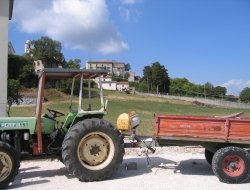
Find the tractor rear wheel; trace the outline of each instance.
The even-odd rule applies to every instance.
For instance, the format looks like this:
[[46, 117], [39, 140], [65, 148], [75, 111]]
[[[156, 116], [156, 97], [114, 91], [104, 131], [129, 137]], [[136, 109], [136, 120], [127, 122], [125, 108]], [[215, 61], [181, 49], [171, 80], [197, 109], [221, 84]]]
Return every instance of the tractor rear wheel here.
[[227, 147], [219, 149], [214, 155], [212, 163], [212, 167], [213, 171], [218, 178], [223, 182], [228, 183], [240, 183], [244, 182], [250, 178], [250, 155], [248, 152], [241, 148], [231, 146], [233, 147]]
[[113, 125], [106, 121], [101, 119], [87, 119], [80, 122], [71, 127], [71, 128], [66, 135], [62, 147], [62, 154], [63, 162], [70, 173], [71, 173], [82, 181], [96, 181], [103, 180], [109, 178], [120, 165], [122, 163], [124, 152], [124, 146], [123, 137], [117, 129]]
[[20, 164], [18, 155], [13, 147], [11, 147], [8, 143], [2, 142], [0, 140], [0, 189], [6, 188], [9, 184], [9, 183], [14, 181], [15, 176], [17, 175]]

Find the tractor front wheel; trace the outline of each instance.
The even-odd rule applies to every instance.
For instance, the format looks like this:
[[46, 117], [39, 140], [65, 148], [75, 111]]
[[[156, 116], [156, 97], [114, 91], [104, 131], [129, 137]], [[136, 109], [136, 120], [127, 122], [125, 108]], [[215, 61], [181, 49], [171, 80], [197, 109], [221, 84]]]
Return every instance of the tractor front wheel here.
[[8, 143], [2, 142], [0, 140], [0, 189], [6, 188], [9, 184], [9, 183], [14, 181], [14, 179], [18, 172], [18, 169], [20, 165], [19, 158], [17, 155], [18, 155], [13, 147], [11, 147]]
[[66, 166], [70, 173], [71, 173], [82, 181], [97, 181], [106, 179], [110, 177], [119, 166], [122, 163], [124, 152], [123, 136], [120, 133], [113, 125], [106, 121], [99, 119], [88, 119], [74, 125], [68, 132], [65, 137], [62, 147], [62, 154], [63, 162]]

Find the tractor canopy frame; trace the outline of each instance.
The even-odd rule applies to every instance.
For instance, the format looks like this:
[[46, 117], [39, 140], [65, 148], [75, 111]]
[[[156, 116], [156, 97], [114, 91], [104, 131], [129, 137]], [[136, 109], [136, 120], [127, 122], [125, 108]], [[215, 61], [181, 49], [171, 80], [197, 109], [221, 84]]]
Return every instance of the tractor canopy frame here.
[[89, 99], [90, 97], [90, 80], [99, 77], [100, 89], [101, 108], [102, 110], [106, 110], [106, 104], [104, 101], [102, 88], [101, 81], [101, 76], [107, 75], [108, 71], [106, 70], [97, 70], [77, 69], [73, 69], [51, 68], [44, 68], [44, 69], [40, 71], [38, 75], [39, 79], [36, 108], [36, 114], [37, 126], [36, 124], [37, 131], [36, 129], [37, 135], [37, 142], [33, 147], [33, 148], [38, 155], [42, 154], [43, 150], [42, 135], [42, 115], [44, 95], [45, 83], [46, 79], [62, 80], [65, 79], [73, 79], [71, 92], [70, 99], [70, 110], [71, 112], [73, 97], [73, 89], [75, 81], [75, 79], [79, 78], [80, 80], [79, 98], [78, 105], [78, 113], [81, 112], [82, 85], [84, 79], [88, 79], [89, 81]]

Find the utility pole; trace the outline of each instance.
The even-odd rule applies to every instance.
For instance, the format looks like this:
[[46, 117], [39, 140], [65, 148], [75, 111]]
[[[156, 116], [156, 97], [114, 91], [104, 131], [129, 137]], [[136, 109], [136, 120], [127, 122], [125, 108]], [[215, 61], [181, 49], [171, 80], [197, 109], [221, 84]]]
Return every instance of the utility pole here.
[[204, 84], [204, 97], [206, 100], [206, 84]]
[[149, 80], [147, 75], [147, 82], [148, 94], [149, 92]]

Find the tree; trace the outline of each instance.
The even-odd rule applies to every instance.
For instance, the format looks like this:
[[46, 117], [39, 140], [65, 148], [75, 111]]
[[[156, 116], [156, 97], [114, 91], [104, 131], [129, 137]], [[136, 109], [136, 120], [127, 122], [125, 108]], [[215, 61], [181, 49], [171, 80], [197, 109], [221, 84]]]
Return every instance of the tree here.
[[[72, 79], [68, 79], [66, 80], [60, 80], [56, 81], [55, 87], [59, 90], [65, 93], [66, 93], [70, 94], [71, 90], [72, 83]], [[70, 59], [69, 61], [64, 64], [65, 68], [76, 69], [80, 69], [81, 65], [81, 60], [79, 59]], [[76, 79], [75, 84], [76, 82], [74, 92], [77, 92], [75, 91], [80, 90], [76, 87], [80, 85], [78, 79], [77, 81]]]
[[13, 103], [20, 104], [20, 101], [22, 101], [22, 97], [20, 93], [20, 90], [21, 86], [19, 81], [14, 79], [8, 79], [8, 82], [7, 97], [8, 108], [7, 113], [9, 117], [10, 115], [10, 109]]
[[131, 69], [131, 67], [129, 63], [128, 63], [126, 64], [125, 65], [125, 71], [130, 71]]
[[169, 87], [170, 83], [167, 71], [163, 65], [159, 65], [161, 64], [158, 62], [156, 62], [152, 64], [152, 75], [153, 85], [156, 89], [157, 95], [159, 91], [165, 93], [169, 91]]
[[214, 88], [214, 86], [210, 83], [208, 82], [204, 84], [204, 95], [207, 96], [213, 96]]
[[32, 64], [29, 60], [22, 56], [10, 54], [8, 56], [8, 78], [15, 79], [17, 80], [19, 77], [19, 75], [21, 71], [22, 67], [28, 64], [32, 65]]
[[53, 40], [51, 38], [44, 36], [37, 40], [32, 41], [33, 47], [35, 48], [31, 49], [31, 55], [37, 60], [42, 60], [44, 64], [45, 67], [53, 67], [54, 65], [58, 66], [59, 65], [63, 65], [64, 63], [65, 62], [63, 53], [61, 51], [62, 49], [61, 42]]
[[8, 58], [8, 78], [10, 79], [14, 79], [19, 81], [21, 86], [27, 87], [28, 88], [33, 87], [37, 85], [37, 77], [34, 73], [34, 70], [32, 62], [30, 59], [24, 56], [14, 55], [9, 55]]
[[73, 59], [75, 60], [71, 59], [67, 62], [66, 61], [65, 68], [71, 68], [80, 69], [81, 65], [81, 60], [79, 59]]
[[36, 87], [38, 83], [38, 78], [34, 73], [34, 69], [32, 65], [24, 65], [21, 70], [19, 76], [19, 80], [21, 85], [27, 88]]
[[149, 92], [152, 88], [152, 68], [149, 66], [145, 66], [143, 70], [143, 77], [142, 82], [146, 84], [147, 86], [147, 88], [148, 94]]
[[217, 86], [214, 88], [214, 92], [215, 96], [219, 97], [223, 97], [226, 96], [227, 90], [225, 87]]
[[192, 84], [188, 79], [184, 78], [172, 78], [174, 79], [170, 79], [170, 93], [176, 95], [189, 95], [187, 94], [191, 93], [191, 88]]
[[166, 93], [169, 91], [169, 87], [170, 83], [167, 71], [167, 69], [162, 65], [158, 62], [156, 62], [151, 65], [153, 66], [145, 66], [143, 72], [143, 77], [142, 82], [147, 85], [148, 92], [151, 91], [153, 91], [157, 93], [162, 92], [162, 93]]
[[240, 99], [242, 102], [249, 103], [250, 101], [250, 88], [248, 87], [247, 87], [243, 89], [240, 94]]
[[170, 93], [175, 95], [194, 96], [198, 96], [215, 97], [220, 98], [226, 96], [226, 88], [224, 87], [218, 86], [214, 87], [211, 83], [208, 82], [203, 85], [197, 84], [195, 84], [189, 81], [188, 79], [184, 78], [172, 78], [174, 79], [170, 79]]

